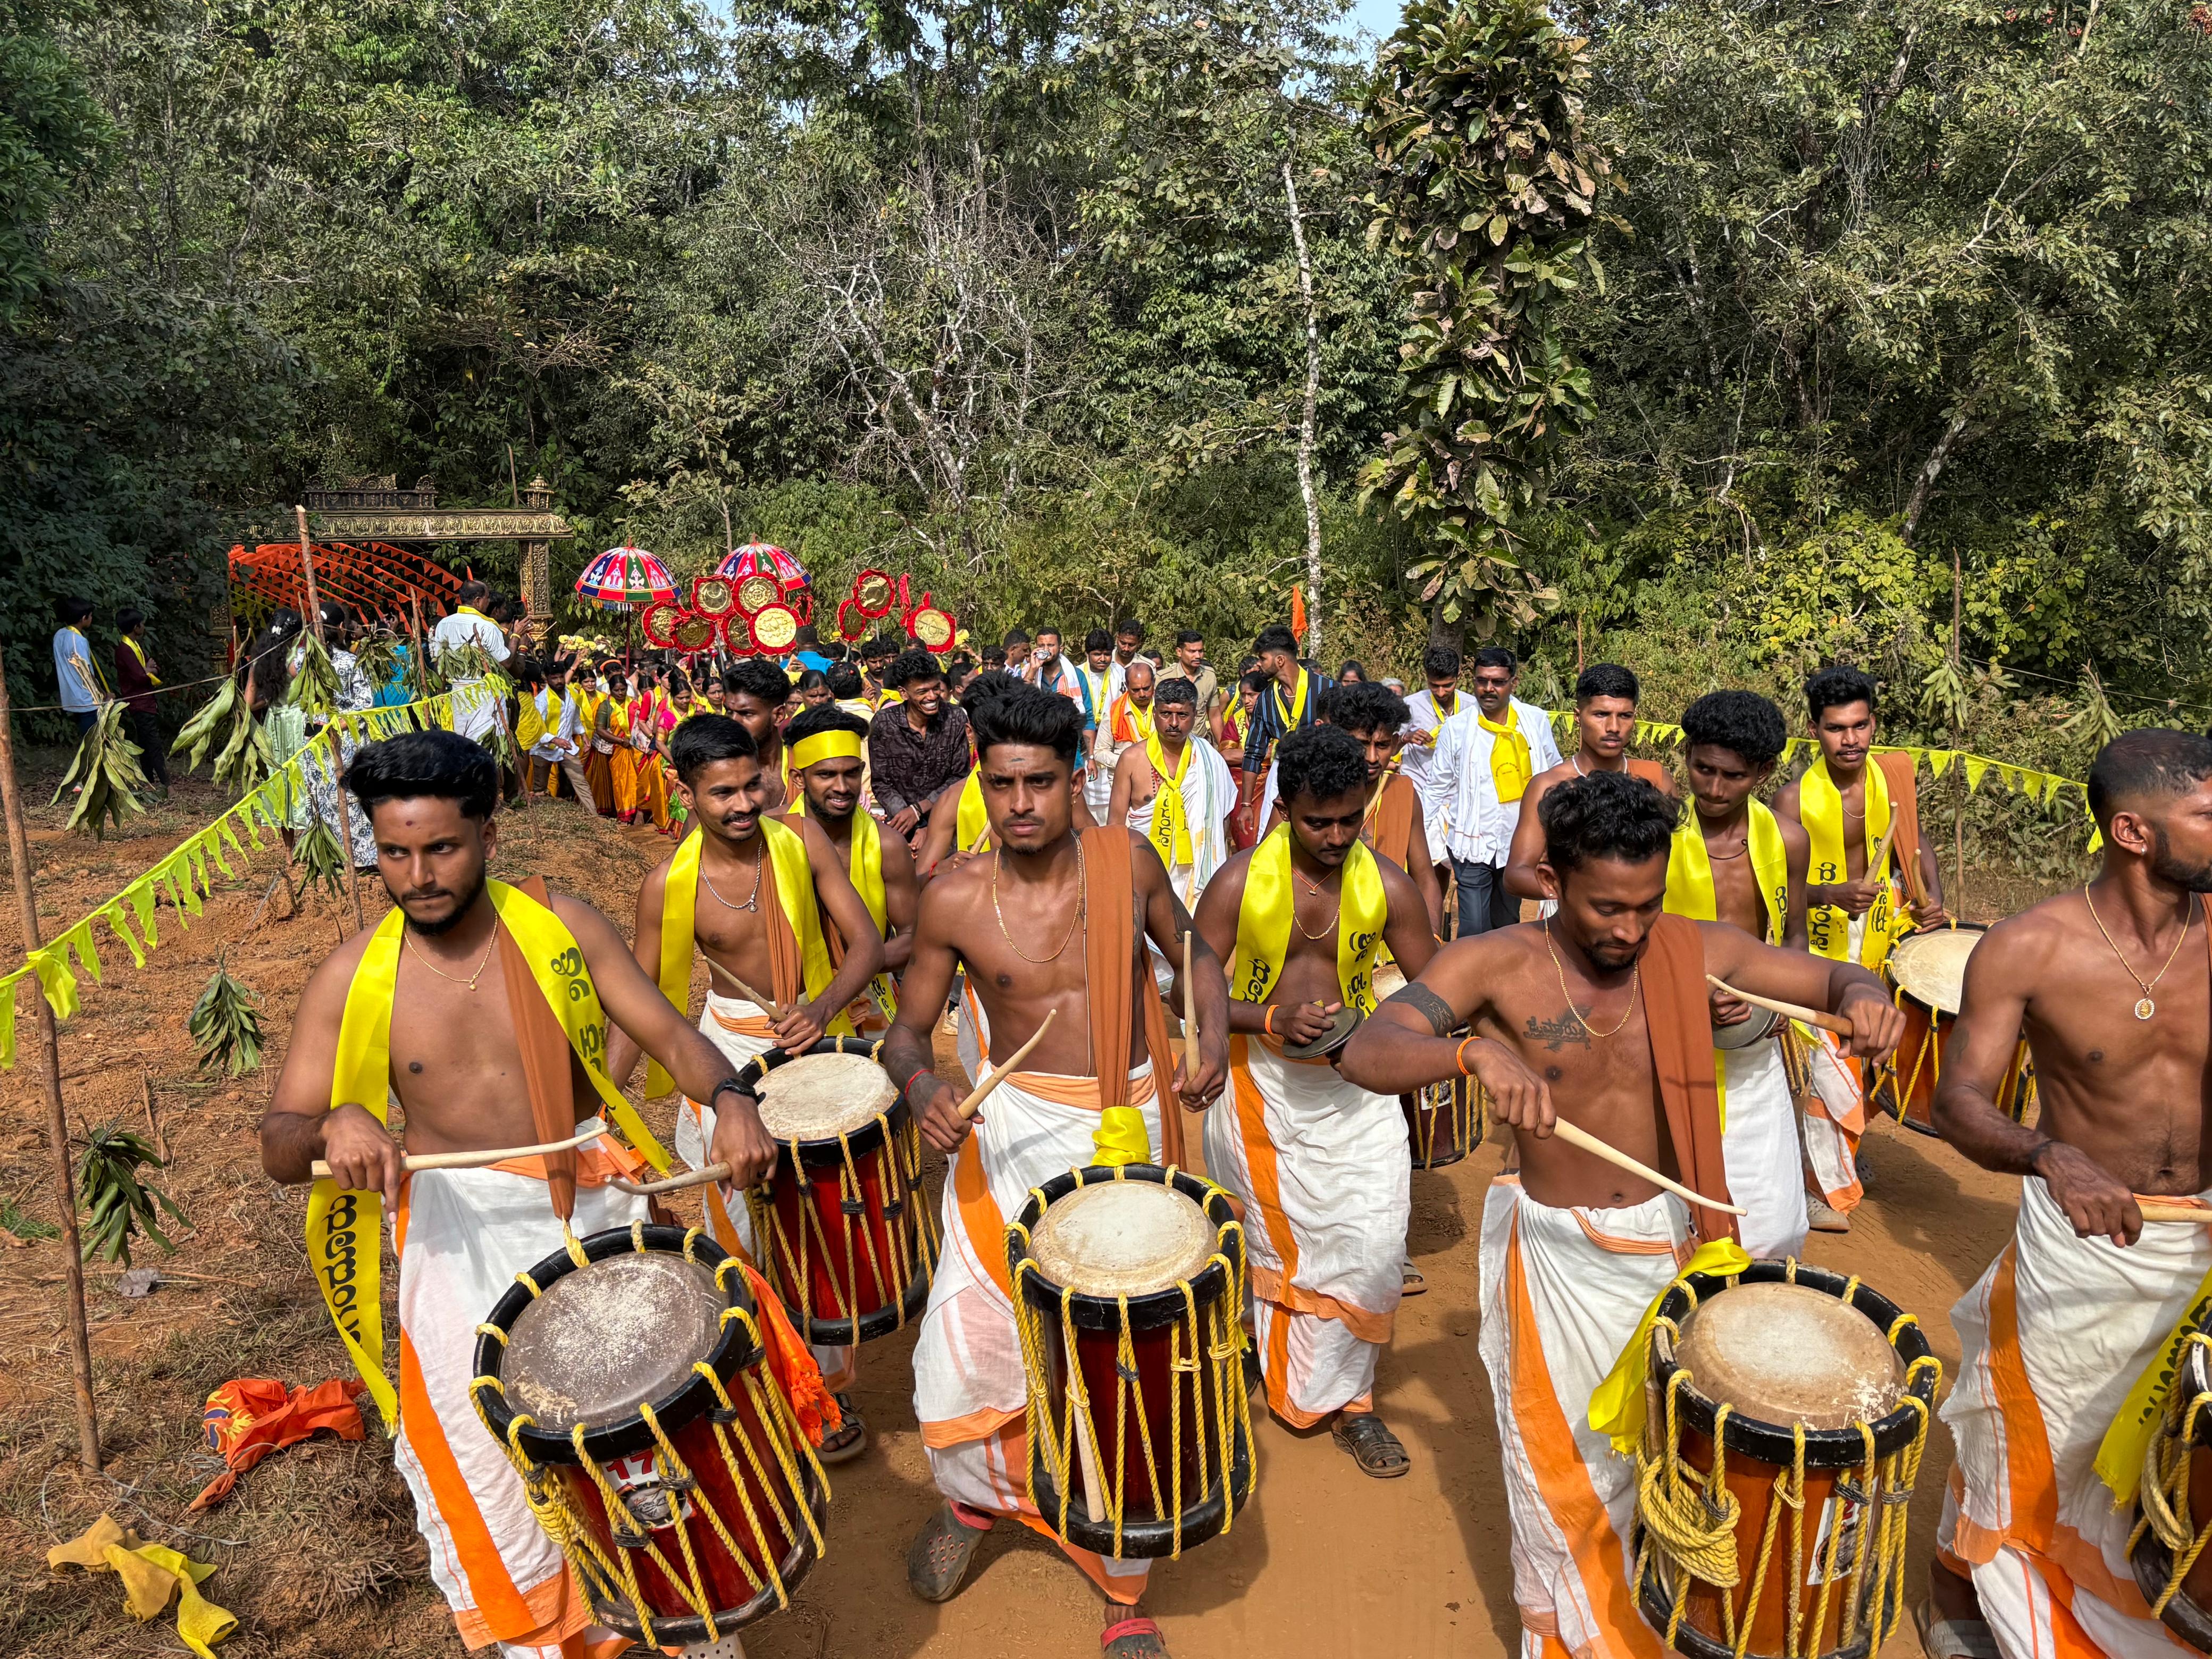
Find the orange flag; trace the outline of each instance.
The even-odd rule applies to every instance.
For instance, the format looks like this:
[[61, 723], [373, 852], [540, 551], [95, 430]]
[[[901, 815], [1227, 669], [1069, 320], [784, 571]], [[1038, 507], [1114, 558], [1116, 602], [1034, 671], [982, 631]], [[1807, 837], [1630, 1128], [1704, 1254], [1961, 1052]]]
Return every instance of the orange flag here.
[[1295, 638], [1303, 641], [1308, 632], [1309, 625], [1302, 585], [1294, 583], [1291, 593], [1291, 628]]

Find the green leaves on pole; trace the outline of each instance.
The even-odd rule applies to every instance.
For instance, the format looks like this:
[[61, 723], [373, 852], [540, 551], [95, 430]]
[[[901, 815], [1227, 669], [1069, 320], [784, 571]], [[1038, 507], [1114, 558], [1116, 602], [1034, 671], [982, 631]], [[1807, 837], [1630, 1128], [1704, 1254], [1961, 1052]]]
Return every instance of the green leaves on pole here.
[[1583, 41], [1565, 37], [1536, 0], [1411, 0], [1398, 33], [1383, 48], [1364, 123], [1376, 161], [1369, 240], [1398, 258], [1407, 323], [1399, 353], [1404, 383], [1399, 424], [1361, 473], [1362, 503], [1383, 500], [1422, 537], [1426, 556], [1411, 568], [1446, 623], [1462, 623], [1486, 638], [1504, 623], [1525, 627], [1553, 597], [1516, 556], [1516, 524], [1540, 498], [1547, 469], [1567, 438], [1595, 417], [1589, 377], [1563, 345], [1556, 317], [1562, 298], [1601, 274], [1587, 243], [1599, 182], [1611, 169], [1599, 146], [1583, 131], [1581, 88], [1589, 76]]
[[189, 1224], [183, 1212], [166, 1194], [139, 1176], [141, 1167], [161, 1168], [165, 1163], [143, 1137], [110, 1124], [93, 1131], [82, 1153], [78, 1169], [78, 1204], [84, 1218], [82, 1251], [85, 1260], [100, 1259], [131, 1266], [131, 1238], [143, 1231], [171, 1254], [174, 1247], [158, 1225], [158, 1213], [165, 1211], [174, 1221]]

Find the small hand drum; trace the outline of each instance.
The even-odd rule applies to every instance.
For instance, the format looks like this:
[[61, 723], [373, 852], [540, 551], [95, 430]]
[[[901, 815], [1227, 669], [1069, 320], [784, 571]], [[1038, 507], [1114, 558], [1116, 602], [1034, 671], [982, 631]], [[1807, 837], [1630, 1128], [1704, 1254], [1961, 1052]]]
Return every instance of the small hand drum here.
[[1668, 1647], [1692, 1659], [1864, 1659], [1880, 1648], [1902, 1613], [1906, 1512], [1918, 1471], [1941, 1370], [1916, 1322], [1856, 1280], [1794, 1262], [1759, 1261], [1735, 1279], [1698, 1273], [1678, 1280], [1663, 1297], [1650, 1333], [1650, 1401], [1638, 1460], [1638, 1504], [1632, 1545], [1640, 1613]]
[[758, 1099], [763, 1124], [779, 1144], [778, 1161], [767, 1182], [745, 1195], [764, 1273], [811, 1343], [848, 1347], [901, 1329], [925, 1308], [939, 1246], [933, 1209], [921, 1188], [921, 1137], [902, 1094], [875, 1059], [879, 1044], [833, 1036], [794, 1056], [770, 1049], [739, 1072], [738, 1087]]
[[599, 1621], [650, 1647], [714, 1641], [783, 1606], [821, 1553], [829, 1492], [818, 1462], [766, 1360], [755, 1309], [738, 1263], [704, 1233], [641, 1224], [598, 1233], [538, 1262], [499, 1299], [479, 1333], [471, 1395], [485, 1425], [514, 1463], [532, 1510], [564, 1551]]
[[1030, 1497], [1046, 1522], [1067, 1543], [1115, 1559], [1171, 1556], [1227, 1530], [1255, 1482], [1248, 1397], [1242, 1369], [1245, 1261], [1242, 1230], [1222, 1189], [1189, 1174], [1146, 1164], [1070, 1171], [1036, 1188], [1007, 1229], [1007, 1251], [1027, 1382]]

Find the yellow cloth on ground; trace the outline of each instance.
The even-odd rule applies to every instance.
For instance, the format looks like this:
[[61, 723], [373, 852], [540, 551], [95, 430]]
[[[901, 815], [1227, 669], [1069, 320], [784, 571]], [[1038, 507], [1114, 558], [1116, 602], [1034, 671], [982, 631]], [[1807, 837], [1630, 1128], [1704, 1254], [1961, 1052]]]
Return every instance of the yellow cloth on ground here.
[[123, 1582], [127, 1612], [142, 1623], [163, 1613], [173, 1596], [179, 1597], [177, 1632], [188, 1648], [204, 1659], [216, 1659], [213, 1646], [234, 1631], [238, 1621], [228, 1611], [203, 1598], [197, 1587], [216, 1570], [213, 1565], [194, 1561], [163, 1546], [143, 1543], [105, 1513], [78, 1538], [48, 1551], [46, 1560], [50, 1569], [72, 1565], [93, 1571], [113, 1571]]
[[[1717, 900], [1708, 848], [1693, 812], [1674, 834], [1669, 853], [1664, 910], [1698, 921], [1717, 921]], [[1766, 943], [1778, 946], [1782, 943], [1788, 909], [1787, 851], [1775, 814], [1761, 802], [1749, 801], [1747, 837], [1750, 860], [1767, 916]]]
[[[1288, 953], [1294, 908], [1290, 827], [1284, 825], [1267, 836], [1252, 854], [1240, 908], [1236, 956], [1230, 975], [1231, 995], [1251, 1003], [1264, 1003], [1280, 978]], [[1344, 1003], [1366, 1014], [1374, 1009], [1372, 979], [1388, 915], [1387, 896], [1374, 854], [1362, 842], [1353, 842], [1341, 871], [1338, 922], [1338, 980]]]
[[[388, 1427], [397, 1420], [397, 1395], [384, 1370], [380, 1261], [383, 1201], [381, 1193], [341, 1192], [327, 1176], [313, 1183], [306, 1229], [309, 1258], [336, 1327]], [[613, 1121], [657, 1171], [668, 1169], [668, 1158], [638, 1114], [604, 1073], [606, 1021], [580, 946], [555, 913], [508, 884], [491, 879], [485, 886], [501, 923], [513, 934]], [[390, 1030], [405, 915], [395, 907], [374, 931], [349, 985], [342, 1019], [331, 1085], [331, 1107], [356, 1103], [386, 1122], [390, 1094]]]
[[1533, 760], [1528, 738], [1520, 729], [1517, 709], [1509, 702], [1504, 722], [1496, 724], [1477, 711], [1477, 725], [1493, 736], [1490, 760], [1493, 781], [1499, 802], [1508, 805], [1520, 800], [1534, 775]]
[[1632, 1455], [1641, 1437], [1645, 1417], [1649, 1333], [1665, 1296], [1680, 1279], [1694, 1273], [1734, 1276], [1752, 1266], [1751, 1257], [1733, 1240], [1723, 1238], [1700, 1245], [1666, 1288], [1652, 1300], [1627, 1344], [1623, 1347], [1607, 1376], [1591, 1396], [1589, 1418], [1592, 1429], [1610, 1437], [1616, 1453]]
[[1194, 858], [1182, 787], [1194, 759], [1194, 742], [1185, 741], [1176, 768], [1169, 769], [1157, 731], [1148, 731], [1145, 738], [1145, 750], [1158, 781], [1148, 837], [1169, 870], [1194, 864]]
[[[1842, 798], [1823, 757], [1816, 758], [1800, 780], [1800, 815], [1811, 842], [1808, 882], [1816, 884], [1839, 884], [1849, 879]], [[1880, 894], [1867, 915], [1859, 954], [1859, 964], [1875, 970], [1885, 961], [1895, 935], [1911, 924], [1898, 911], [1891, 883], [1884, 878]], [[1808, 945], [1813, 952], [1834, 961], [1847, 957], [1851, 918], [1839, 906], [1808, 906]], [[1892, 808], [1887, 783], [1881, 767], [1870, 757], [1863, 768], [1863, 844], [1869, 855], [1891, 825]]]

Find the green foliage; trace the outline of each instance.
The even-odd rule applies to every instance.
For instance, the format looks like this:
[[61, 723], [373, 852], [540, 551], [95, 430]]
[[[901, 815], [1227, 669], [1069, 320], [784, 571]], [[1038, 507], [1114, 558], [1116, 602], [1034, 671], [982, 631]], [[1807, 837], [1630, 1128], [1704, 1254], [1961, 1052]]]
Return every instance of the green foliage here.
[[348, 856], [341, 848], [331, 828], [317, 814], [310, 814], [307, 826], [297, 834], [291, 860], [300, 867], [309, 888], [319, 886], [335, 900], [343, 897]]
[[112, 1124], [94, 1130], [80, 1154], [76, 1198], [83, 1218], [82, 1257], [131, 1265], [131, 1240], [142, 1231], [160, 1245], [165, 1254], [173, 1254], [174, 1247], [158, 1225], [158, 1213], [164, 1212], [175, 1222], [189, 1224], [183, 1212], [166, 1194], [140, 1176], [142, 1168], [164, 1168], [164, 1162], [142, 1136]]
[[1566, 347], [1559, 328], [1565, 302], [1597, 269], [1587, 246], [1597, 191], [1610, 166], [1583, 126], [1584, 42], [1566, 38], [1537, 0], [1473, 6], [1462, 0], [1412, 0], [1397, 35], [1385, 46], [1365, 125], [1376, 159], [1370, 240], [1386, 246], [1400, 264], [1407, 321], [1399, 357], [1404, 380], [1397, 427], [1361, 475], [1362, 499], [1385, 500], [1433, 550], [1411, 573], [1427, 577], [1445, 622], [1466, 620], [1486, 639], [1503, 623], [1526, 627], [1549, 598], [1515, 556], [1516, 522], [1534, 507], [1561, 446], [1594, 417], [1590, 376]]
[[259, 1068], [262, 1038], [255, 996], [244, 984], [229, 975], [221, 961], [194, 1006], [188, 1018], [188, 1032], [194, 1042], [202, 1072], [224, 1071], [232, 1077], [244, 1074]]
[[50, 804], [70, 799], [67, 829], [89, 832], [102, 840], [109, 821], [119, 830], [125, 817], [144, 811], [143, 798], [149, 785], [138, 761], [143, 750], [124, 733], [125, 704], [111, 699], [100, 706], [94, 722], [82, 734], [76, 751]]

